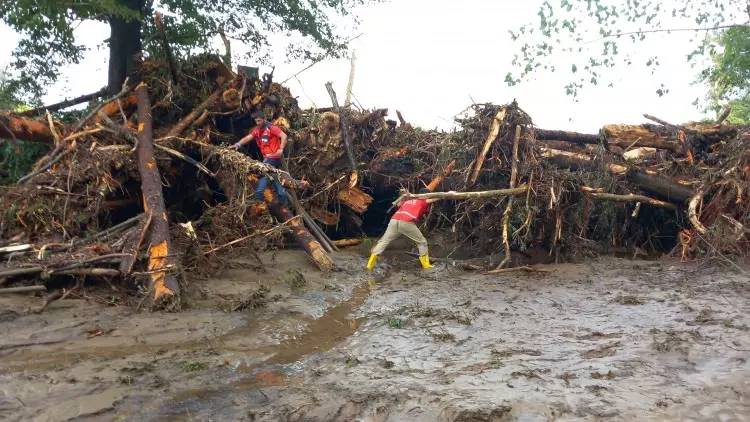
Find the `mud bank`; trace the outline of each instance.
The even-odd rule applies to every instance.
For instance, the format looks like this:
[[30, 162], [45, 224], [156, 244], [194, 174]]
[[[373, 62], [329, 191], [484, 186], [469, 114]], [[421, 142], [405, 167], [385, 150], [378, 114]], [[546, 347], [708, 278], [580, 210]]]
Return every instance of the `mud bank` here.
[[361, 272], [362, 257], [350, 253], [335, 257], [344, 269], [324, 279], [295, 252], [263, 255], [267, 271], [252, 270], [240, 259], [219, 278], [198, 282], [200, 294], [190, 299], [191, 308], [178, 314], [138, 313], [121, 306], [79, 306], [74, 299], [55, 303], [42, 315], [24, 314], [37, 298], [0, 298], [0, 418], [11, 420], [343, 420], [389, 421], [620, 420], [743, 420], [750, 412], [750, 317], [749, 277], [714, 268], [702, 269], [677, 263], [602, 259], [592, 263], [541, 266], [547, 273], [512, 273], [490, 276], [444, 267], [426, 274], [416, 270], [410, 259], [385, 273], [367, 276]]

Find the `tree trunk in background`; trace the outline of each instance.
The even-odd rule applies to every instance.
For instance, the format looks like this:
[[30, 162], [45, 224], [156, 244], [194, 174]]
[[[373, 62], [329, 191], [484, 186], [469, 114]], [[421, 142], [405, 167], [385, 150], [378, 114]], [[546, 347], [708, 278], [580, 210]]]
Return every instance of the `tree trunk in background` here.
[[[129, 20], [118, 16], [112, 16], [109, 20], [111, 30], [110, 41], [110, 52], [108, 76], [108, 92], [113, 95], [118, 93], [121, 89], [124, 82], [127, 77], [133, 75], [136, 69], [136, 56], [141, 54], [142, 46], [141, 40], [142, 18]], [[141, 14], [144, 6], [144, 0], [119, 0], [119, 3]]]

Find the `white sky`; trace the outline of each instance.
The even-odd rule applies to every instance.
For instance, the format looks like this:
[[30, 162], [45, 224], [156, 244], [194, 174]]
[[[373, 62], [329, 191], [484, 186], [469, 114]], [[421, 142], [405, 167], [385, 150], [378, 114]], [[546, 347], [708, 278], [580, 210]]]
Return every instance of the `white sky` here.
[[[613, 89], [603, 85], [587, 88], [580, 93], [578, 103], [565, 94], [563, 87], [569, 81], [563, 73], [539, 73], [515, 87], [508, 87], [503, 81], [518, 47], [510, 39], [508, 31], [526, 22], [536, 22], [539, 0], [518, 1], [506, 0], [464, 0], [460, 2], [444, 0], [394, 0], [370, 6], [360, 12], [361, 24], [356, 33], [364, 34], [350, 45], [357, 55], [356, 72], [353, 91], [358, 101], [366, 108], [389, 107], [393, 116], [398, 108], [409, 122], [425, 128], [450, 128], [455, 115], [474, 101], [502, 104], [517, 99], [521, 107], [530, 114], [539, 127], [594, 132], [606, 123], [642, 123], [642, 113], [650, 113], [672, 122], [684, 122], [704, 117], [692, 102], [705, 94], [705, 86], [692, 84], [698, 72], [686, 64], [686, 55], [691, 49], [690, 34], [655, 35], [637, 47], [634, 61], [644, 63], [649, 56], [658, 55], [662, 64], [653, 75], [645, 66], [619, 67], [605, 71], [615, 82]], [[91, 49], [83, 63], [66, 68], [61, 79], [43, 100], [48, 103], [94, 91], [107, 83], [107, 51], [102, 44], [109, 34], [105, 24], [86, 22], [77, 28], [77, 34]], [[324, 86], [326, 81], [332, 81], [342, 103], [349, 72], [349, 59], [323, 61], [286, 84], [304, 105], [330, 106], [330, 101]], [[9, 28], [0, 25], [0, 67], [7, 65], [18, 38]], [[281, 81], [307, 65], [299, 62], [287, 63], [280, 57], [276, 64], [275, 80]], [[233, 45], [235, 64], [257, 65], [240, 56], [243, 46]], [[563, 68], [569, 68], [575, 58], [559, 55], [554, 58]], [[659, 98], [654, 91], [666, 80], [671, 93]]]

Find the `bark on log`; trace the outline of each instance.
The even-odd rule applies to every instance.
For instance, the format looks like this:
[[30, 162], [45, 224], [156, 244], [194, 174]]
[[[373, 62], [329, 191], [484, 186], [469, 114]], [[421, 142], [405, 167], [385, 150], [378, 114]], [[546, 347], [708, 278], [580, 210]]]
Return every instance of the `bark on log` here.
[[650, 175], [640, 170], [631, 170], [627, 172], [627, 180], [634, 184], [643, 190], [661, 197], [671, 202], [682, 204], [686, 203], [693, 195], [693, 190], [685, 186], [679, 184], [665, 177], [656, 175]]
[[148, 270], [151, 280], [152, 298], [155, 306], [160, 307], [173, 308], [179, 305], [179, 284], [174, 272], [176, 265], [176, 261], [169, 234], [169, 224], [162, 192], [161, 177], [154, 157], [153, 134], [151, 115], [151, 109], [147, 86], [142, 83], [135, 89], [138, 99], [138, 113], [139, 121], [137, 154], [143, 200], [144, 211], [153, 215], [150, 227], [150, 240]]
[[54, 141], [54, 137], [48, 125], [44, 122], [27, 118], [5, 113], [7, 114], [0, 114], [0, 138], [10, 139], [52, 144]]
[[597, 144], [601, 143], [600, 135], [589, 134], [585, 134], [573, 132], [554, 130], [549, 130], [534, 128], [534, 138], [538, 140], [547, 141], [561, 141], [579, 144]]
[[482, 148], [476, 160], [475, 166], [467, 184], [467, 188], [474, 185], [481, 171], [483, 164], [492, 145], [493, 145], [499, 134], [505, 118], [507, 109], [503, 106], [497, 113], [493, 119], [489, 131]]
[[608, 145], [613, 145], [625, 149], [640, 147], [648, 147], [667, 150], [677, 153], [682, 152], [682, 146], [678, 143], [667, 139], [667, 137], [654, 133], [645, 127], [628, 125], [606, 125], [603, 130], [603, 137], [599, 135], [553, 130], [535, 129], [535, 139], [542, 141], [559, 141], [573, 143], [580, 145], [595, 145], [600, 144], [603, 140]]
[[101, 97], [107, 94], [108, 90], [106, 86], [98, 91], [71, 99], [33, 109], [19, 113], [18, 116], [31, 116], [40, 115], [46, 111], [53, 112], [67, 108], [88, 101]]

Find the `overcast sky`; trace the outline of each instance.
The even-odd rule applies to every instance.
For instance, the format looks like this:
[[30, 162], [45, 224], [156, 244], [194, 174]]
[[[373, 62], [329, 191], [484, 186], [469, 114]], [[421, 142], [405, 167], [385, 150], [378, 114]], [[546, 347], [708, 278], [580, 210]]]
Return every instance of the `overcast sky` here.
[[[394, 115], [398, 108], [409, 121], [425, 128], [450, 128], [455, 115], [475, 101], [503, 104], [516, 99], [540, 127], [595, 132], [606, 123], [642, 123], [642, 113], [650, 113], [672, 122], [684, 122], [704, 117], [692, 102], [705, 94], [705, 86], [693, 84], [698, 71], [687, 66], [686, 57], [692, 46], [689, 34], [655, 35], [635, 48], [635, 62], [644, 63], [650, 56], [659, 55], [662, 65], [654, 74], [644, 66], [621, 67], [606, 71], [616, 85], [591, 87], [582, 91], [577, 102], [565, 94], [563, 87], [570, 81], [561, 73], [541, 73], [515, 87], [509, 87], [503, 82], [518, 46], [511, 41], [508, 32], [524, 22], [536, 22], [539, 1], [435, 0], [394, 0], [370, 6], [360, 12], [361, 24], [354, 34], [364, 33], [350, 45], [358, 57], [353, 91], [359, 103], [366, 108], [388, 107]], [[83, 63], [65, 69], [63, 77], [44, 100], [48, 103], [94, 91], [105, 85], [107, 51], [103, 43], [110, 33], [107, 25], [88, 22], [78, 26], [77, 33], [90, 49]], [[323, 61], [287, 83], [302, 105], [330, 106], [324, 85], [326, 81], [332, 80], [342, 102], [350, 67], [348, 59]], [[19, 37], [6, 27], [0, 25], [0, 66], [6, 65]], [[279, 56], [275, 73], [277, 82], [285, 79], [309, 63], [287, 63]], [[250, 65], [257, 65], [242, 55], [243, 46], [233, 45], [236, 63]], [[568, 68], [575, 58], [563, 54], [553, 57], [561, 66]], [[669, 82], [670, 93], [660, 98], [656, 93], [661, 82]]]

